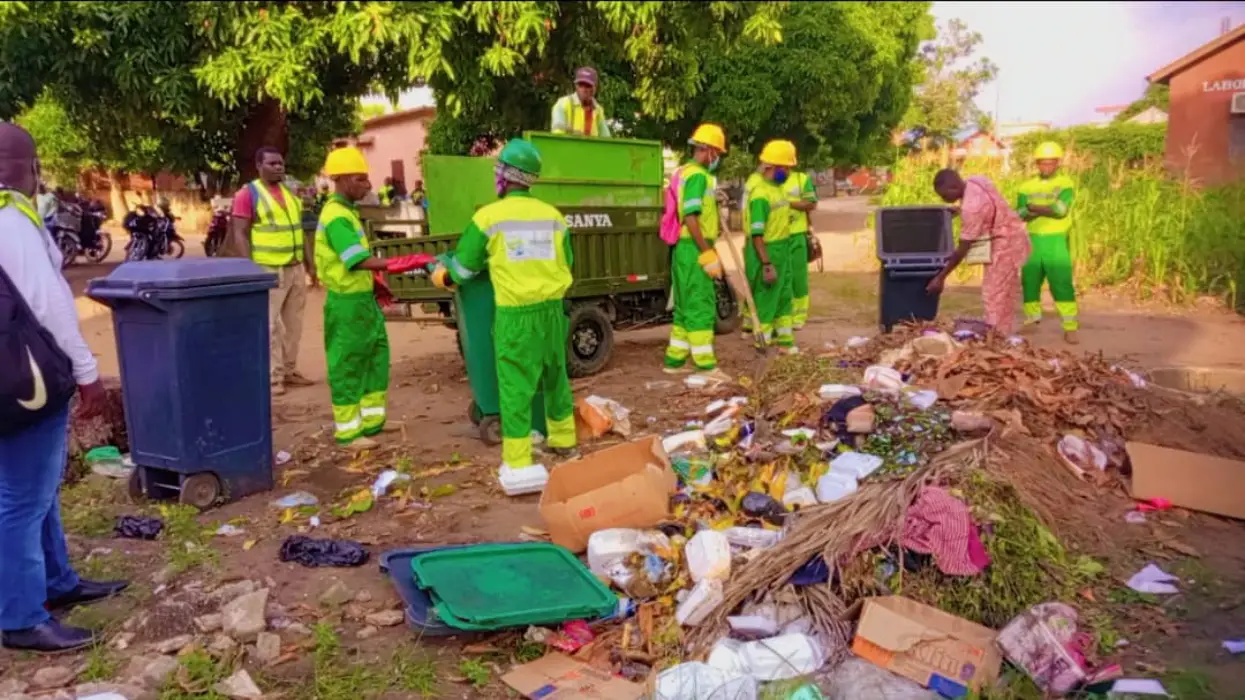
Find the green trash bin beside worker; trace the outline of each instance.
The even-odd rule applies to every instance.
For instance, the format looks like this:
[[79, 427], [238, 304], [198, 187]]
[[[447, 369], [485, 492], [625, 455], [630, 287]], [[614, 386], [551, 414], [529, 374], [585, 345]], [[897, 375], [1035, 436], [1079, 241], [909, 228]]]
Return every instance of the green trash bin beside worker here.
[[[566, 365], [567, 321], [563, 298], [572, 281], [572, 251], [566, 219], [556, 208], [531, 196], [530, 189], [541, 173], [541, 158], [537, 149], [525, 139], [511, 139], [501, 151], [495, 171], [495, 188], [500, 199], [479, 209], [460, 238], [454, 253], [432, 272], [432, 281], [439, 287], [458, 286], [462, 295], [468, 283], [487, 269], [496, 307], [492, 325], [501, 422], [503, 473], [533, 467], [532, 449], [533, 399], [543, 391], [548, 451], [561, 456], [572, 456], [577, 448], [572, 394]], [[472, 330], [468, 328], [464, 352], [469, 355]]]

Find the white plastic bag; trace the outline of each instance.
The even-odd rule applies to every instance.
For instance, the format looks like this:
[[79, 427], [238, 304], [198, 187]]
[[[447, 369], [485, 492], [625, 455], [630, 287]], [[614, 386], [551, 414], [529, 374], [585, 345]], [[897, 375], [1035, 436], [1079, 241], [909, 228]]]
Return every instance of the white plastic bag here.
[[855, 452], [844, 452], [830, 462], [830, 471], [851, 474], [858, 480], [864, 479], [883, 465], [884, 461], [881, 457], [865, 453]]
[[760, 681], [788, 680], [815, 672], [826, 662], [826, 651], [814, 637], [804, 634], [786, 634], [766, 639], [743, 643], [728, 639], [720, 640], [710, 652], [709, 665], [722, 671], [728, 675], [749, 675]]
[[858, 482], [854, 474], [846, 471], [839, 472], [831, 471], [819, 478], [817, 485], [817, 500], [822, 503], [831, 503], [854, 493], [858, 488]]
[[873, 365], [865, 369], [863, 385], [866, 389], [898, 391], [905, 386], [902, 375], [895, 369], [878, 365]]
[[688, 662], [673, 667], [659, 674], [656, 680], [655, 700], [756, 700], [758, 696], [756, 680], [746, 676], [731, 677], [719, 670], [701, 662]]

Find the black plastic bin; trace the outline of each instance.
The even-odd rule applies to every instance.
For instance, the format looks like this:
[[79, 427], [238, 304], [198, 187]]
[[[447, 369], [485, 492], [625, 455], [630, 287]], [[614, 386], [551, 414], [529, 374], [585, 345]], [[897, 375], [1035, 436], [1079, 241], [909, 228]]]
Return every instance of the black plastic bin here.
[[879, 325], [884, 332], [890, 332], [895, 324], [911, 321], [933, 321], [937, 315], [941, 295], [927, 293], [926, 286], [944, 267], [953, 249], [951, 210], [944, 206], [898, 206], [879, 208], [876, 212], [876, 249], [882, 268], [879, 274]]

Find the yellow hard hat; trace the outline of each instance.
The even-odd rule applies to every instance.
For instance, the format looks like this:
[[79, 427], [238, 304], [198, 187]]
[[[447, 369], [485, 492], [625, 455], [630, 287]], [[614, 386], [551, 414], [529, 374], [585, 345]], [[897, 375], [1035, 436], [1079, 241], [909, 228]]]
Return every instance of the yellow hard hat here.
[[723, 129], [719, 125], [711, 123], [702, 123], [695, 130], [689, 142], [694, 145], [702, 145], [712, 147], [723, 152], [727, 150], [726, 145], [726, 141]]
[[366, 159], [360, 150], [354, 147], [342, 147], [333, 150], [328, 155], [325, 165], [325, 173], [330, 177], [353, 174], [368, 174], [368, 165]]
[[1048, 141], [1040, 144], [1035, 150], [1033, 156], [1035, 160], [1060, 159], [1064, 158], [1064, 151], [1060, 145], [1052, 141]]
[[797, 165], [796, 146], [788, 140], [772, 140], [763, 147], [760, 156], [760, 160], [763, 164], [793, 167]]

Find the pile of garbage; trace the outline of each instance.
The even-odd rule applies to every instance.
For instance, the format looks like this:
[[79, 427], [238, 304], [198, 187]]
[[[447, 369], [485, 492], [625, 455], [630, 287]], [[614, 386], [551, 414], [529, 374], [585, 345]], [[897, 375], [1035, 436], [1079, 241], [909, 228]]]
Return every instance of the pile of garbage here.
[[[1059, 473], [1058, 458], [1077, 476], [1104, 475], [1124, 462], [1123, 440], [1133, 422], [1149, 411], [1143, 378], [1098, 358], [1035, 350], [1018, 339], [1001, 338], [962, 327], [910, 327], [880, 339], [858, 341], [823, 354], [780, 358], [759, 382], [720, 386], [702, 415], [660, 441], [678, 482], [665, 516], [647, 526], [598, 528], [585, 540], [588, 567], [634, 605], [635, 615], [594, 639], [595, 655], [605, 648], [614, 673], [643, 680], [664, 700], [758, 697], [763, 684], [814, 675], [827, 680], [844, 668], [859, 682], [860, 665], [844, 663], [854, 656], [870, 662], [907, 698], [931, 691], [954, 698], [996, 682], [1005, 658], [1043, 691], [1109, 690], [1122, 673], [1120, 667], [1100, 663], [1085, 635], [1077, 633], [1076, 610], [1062, 602], [1103, 572], [1094, 560], [1069, 554], [1030, 507], [1023, 480], [1010, 480], [999, 458], [1009, 450], [1049, 450], [1040, 469]], [[1024, 591], [1005, 579], [1019, 570], [1039, 583]], [[1016, 536], [1032, 537], [1032, 554], [1017, 551]], [[940, 594], [974, 596], [971, 602], [939, 600]], [[900, 594], [905, 576], [914, 583]]]

